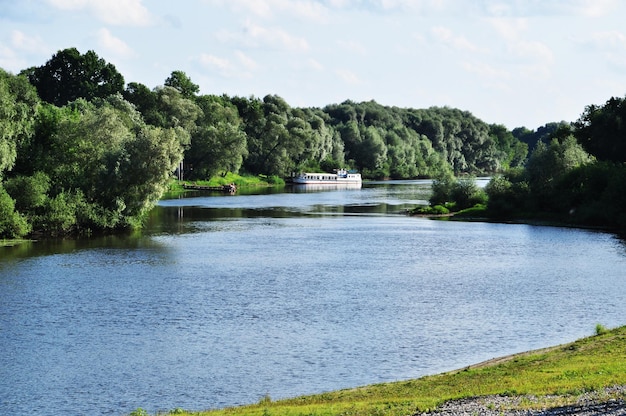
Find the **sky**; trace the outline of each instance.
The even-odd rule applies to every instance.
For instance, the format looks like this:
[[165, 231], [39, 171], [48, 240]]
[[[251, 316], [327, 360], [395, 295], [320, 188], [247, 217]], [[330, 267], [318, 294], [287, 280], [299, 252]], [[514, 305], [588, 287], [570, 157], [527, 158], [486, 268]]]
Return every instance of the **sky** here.
[[626, 1], [618, 0], [177, 0], [0, 0], [0, 68], [15, 74], [28, 67], [44, 65], [57, 51], [74, 47], [84, 54], [89, 50], [115, 66], [127, 82], [139, 82], [152, 89], [162, 85], [173, 71], [184, 71], [200, 88], [200, 94], [259, 97], [275, 93], [293, 107], [320, 107], [349, 100], [357, 102], [373, 100], [383, 105], [407, 108], [450, 107], [468, 111], [489, 124], [535, 129], [549, 122], [576, 121], [589, 104], [603, 105], [609, 98], [626, 96]]

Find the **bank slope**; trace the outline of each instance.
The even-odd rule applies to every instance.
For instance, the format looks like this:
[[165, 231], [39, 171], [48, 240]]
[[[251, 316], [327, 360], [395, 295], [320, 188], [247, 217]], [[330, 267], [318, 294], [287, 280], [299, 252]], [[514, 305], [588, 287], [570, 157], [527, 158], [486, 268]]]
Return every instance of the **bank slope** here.
[[597, 400], [607, 400], [617, 397], [624, 400], [624, 389], [606, 390], [606, 387], [626, 385], [626, 326], [610, 330], [597, 330], [598, 334], [567, 344], [545, 349], [522, 353], [485, 362], [452, 372], [406, 381], [379, 384], [284, 400], [273, 401], [268, 397], [263, 398], [257, 404], [216, 410], [188, 413], [177, 410], [175, 414], [189, 414], [207, 416], [234, 415], [260, 415], [284, 416], [307, 415], [325, 416], [336, 415], [410, 415], [431, 410], [450, 400], [493, 395], [516, 396], [537, 395], [537, 400], [518, 400], [514, 406], [526, 408], [541, 408], [561, 406], [575, 403], [580, 395], [596, 392]]

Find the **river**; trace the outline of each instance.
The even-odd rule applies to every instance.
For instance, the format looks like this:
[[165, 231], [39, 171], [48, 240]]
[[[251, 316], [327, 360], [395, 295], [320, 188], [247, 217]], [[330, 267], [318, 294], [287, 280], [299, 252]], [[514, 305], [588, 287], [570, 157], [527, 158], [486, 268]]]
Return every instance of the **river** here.
[[428, 220], [405, 215], [405, 210], [428, 199], [428, 181], [368, 182], [360, 189], [258, 191], [231, 196], [191, 194], [184, 198], [165, 200], [156, 207], [145, 230], [134, 235], [31, 243], [0, 250], [0, 414], [123, 415], [141, 407], [152, 413], [177, 408], [197, 410], [258, 402], [265, 394], [274, 399], [423, 376], [457, 368], [503, 355], [563, 343], [593, 334], [597, 322], [609, 327], [626, 324], [626, 243], [610, 233], [542, 226]]

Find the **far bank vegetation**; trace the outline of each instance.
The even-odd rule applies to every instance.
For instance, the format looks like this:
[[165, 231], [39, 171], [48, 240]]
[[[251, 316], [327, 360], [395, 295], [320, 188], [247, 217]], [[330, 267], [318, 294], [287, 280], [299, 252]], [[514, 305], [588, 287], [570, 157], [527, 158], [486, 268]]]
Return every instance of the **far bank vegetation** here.
[[[15, 75], [0, 70], [0, 238], [109, 232], [141, 227], [143, 219], [176, 177], [191, 181], [206, 181], [231, 174], [261, 176], [276, 184], [298, 171], [330, 171], [341, 166], [359, 170], [366, 179], [436, 178], [432, 210], [441, 212], [484, 206], [490, 215], [504, 217], [512, 215], [567, 215], [574, 221], [619, 227], [626, 226], [621, 209], [624, 205], [624, 163], [623, 100], [613, 98], [603, 107], [589, 106], [575, 123], [550, 123], [533, 131], [523, 127], [509, 131], [505, 126], [487, 123], [462, 110], [446, 107], [420, 109], [383, 106], [373, 101], [357, 103], [349, 100], [319, 108], [294, 108], [278, 95], [235, 97], [200, 94], [199, 88], [184, 72], [174, 70], [162, 85], [150, 88], [138, 82], [127, 83], [115, 67], [90, 51], [84, 54], [73, 48], [58, 51], [48, 62]], [[481, 194], [461, 178], [487, 174], [497, 179]]]

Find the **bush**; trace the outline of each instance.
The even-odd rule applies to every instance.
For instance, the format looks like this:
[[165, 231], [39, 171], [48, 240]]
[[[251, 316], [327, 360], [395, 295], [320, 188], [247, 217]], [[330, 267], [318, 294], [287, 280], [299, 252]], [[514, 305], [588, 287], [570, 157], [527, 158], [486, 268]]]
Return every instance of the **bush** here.
[[473, 206], [477, 204], [485, 204], [487, 201], [487, 196], [484, 190], [483, 190], [477, 186], [474, 178], [463, 178], [465, 179], [460, 179], [452, 186], [451, 193], [451, 200], [456, 203], [457, 209], [462, 210]]
[[71, 194], [63, 192], [53, 198], [49, 199], [46, 205], [45, 215], [40, 216], [38, 226], [49, 234], [55, 236], [67, 234], [77, 226], [77, 203], [81, 198], [76, 194]]
[[599, 323], [597, 323], [595, 329], [595, 334], [597, 335], [601, 335], [605, 334], [610, 331], [603, 325]]
[[272, 176], [268, 176], [266, 179], [267, 183], [271, 185], [284, 185], [285, 183], [285, 181], [281, 178], [279, 176], [273, 175]]
[[450, 210], [444, 206], [440, 205], [433, 206], [420, 206], [412, 210], [411, 213], [414, 215], [444, 215], [449, 214]]
[[38, 172], [30, 176], [18, 176], [7, 180], [5, 184], [5, 189], [15, 201], [15, 209], [23, 213], [31, 212], [43, 206], [48, 198], [47, 193], [50, 188], [50, 178], [44, 173]]
[[5, 187], [0, 186], [0, 238], [18, 238], [27, 235], [31, 230], [31, 226], [24, 216], [15, 210], [15, 201], [10, 196], [4, 188]]
[[432, 188], [432, 194], [429, 200], [431, 206], [439, 205], [443, 205], [447, 202], [451, 201], [451, 196], [454, 183], [454, 178], [451, 174], [447, 173], [442, 173], [433, 181]]

